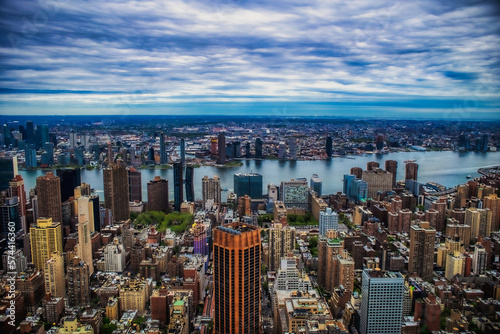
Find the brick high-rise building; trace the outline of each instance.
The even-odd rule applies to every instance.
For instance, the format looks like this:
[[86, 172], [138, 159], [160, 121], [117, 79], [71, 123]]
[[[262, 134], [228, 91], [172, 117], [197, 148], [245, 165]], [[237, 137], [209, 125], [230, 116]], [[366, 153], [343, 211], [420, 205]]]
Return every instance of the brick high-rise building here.
[[376, 170], [364, 171], [362, 173], [362, 179], [367, 182], [368, 186], [368, 192], [367, 196], [370, 198], [376, 198], [379, 191], [383, 192], [392, 190], [392, 174], [388, 172], [381, 169], [374, 169]]
[[485, 208], [490, 209], [492, 217], [491, 220], [491, 227], [492, 231], [497, 231], [500, 227], [500, 199], [496, 194], [492, 194], [483, 198], [483, 208]]
[[397, 161], [393, 160], [386, 160], [385, 163], [385, 169], [386, 171], [391, 173], [393, 177], [392, 182], [393, 186], [397, 185], [396, 184], [397, 170], [397, 165], [398, 165]]
[[356, 178], [360, 179], [362, 178], [362, 174], [363, 172], [362, 168], [358, 167], [354, 167], [350, 169], [350, 173], [351, 175], [355, 175], [356, 177]]
[[405, 180], [409, 180], [410, 179], [416, 181], [417, 181], [418, 171], [418, 164], [414, 162], [407, 162], [405, 166]]
[[169, 212], [169, 199], [168, 180], [163, 179], [159, 176], [155, 176], [154, 180], [152, 180], [147, 184], [148, 196], [148, 211], [160, 211]]
[[338, 235], [338, 231], [334, 230], [328, 230], [325, 236], [320, 236], [318, 246], [318, 265], [317, 282], [328, 291], [332, 292], [335, 287], [334, 284], [334, 272], [336, 268], [334, 259], [336, 259], [338, 255], [342, 253], [344, 249], [344, 242]]
[[214, 293], [213, 297], [215, 302], [214, 317], [214, 333], [218, 334], [251, 333], [261, 333], [260, 326], [261, 303], [260, 282], [261, 254], [261, 246], [260, 231], [258, 227], [246, 225], [239, 223], [233, 223], [218, 227], [213, 230], [214, 287]]
[[202, 205], [204, 209], [208, 209], [207, 204], [208, 201], [214, 205], [219, 206], [221, 202], [221, 189], [220, 180], [216, 175], [212, 178], [205, 176], [202, 180]]
[[90, 304], [89, 276], [89, 269], [88, 265], [79, 258], [75, 256], [70, 262], [67, 267], [66, 283], [67, 285], [67, 293], [68, 301], [70, 306], [77, 306], [81, 307]]
[[129, 201], [131, 202], [138, 201], [142, 201], [142, 187], [141, 172], [137, 170], [133, 167], [128, 168], [129, 190]]
[[61, 223], [55, 222], [50, 218], [40, 218], [35, 225], [30, 228], [30, 240], [32, 261], [36, 268], [40, 270], [44, 269], [45, 262], [51, 257], [55, 251], [58, 255], [62, 255], [63, 251]]
[[372, 161], [371, 162], [367, 162], [367, 171], [375, 171], [380, 166], [378, 162]]
[[52, 172], [48, 172], [46, 175], [37, 177], [36, 182], [37, 195], [38, 203], [38, 217], [51, 218], [55, 222], [62, 223], [62, 207], [60, 182], [60, 178], [56, 176]]
[[410, 253], [408, 267], [410, 273], [416, 272], [421, 277], [426, 280], [432, 278], [433, 273], [434, 253], [436, 230], [432, 228], [429, 222], [419, 222], [415, 225], [411, 226], [410, 237]]
[[123, 162], [119, 161], [117, 163], [113, 163], [108, 167], [103, 170], [104, 189], [105, 199], [105, 208], [113, 210], [113, 216], [115, 221], [125, 220], [129, 219], [129, 184], [128, 171], [122, 163]]

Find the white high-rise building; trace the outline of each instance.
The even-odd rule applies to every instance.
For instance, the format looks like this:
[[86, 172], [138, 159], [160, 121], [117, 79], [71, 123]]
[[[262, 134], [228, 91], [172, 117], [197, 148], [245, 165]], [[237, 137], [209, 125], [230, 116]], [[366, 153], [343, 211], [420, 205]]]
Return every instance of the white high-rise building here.
[[297, 268], [297, 261], [295, 257], [282, 257], [281, 260], [280, 268], [276, 275], [276, 279], [274, 289], [284, 291], [307, 291], [313, 287], [309, 278], [306, 274], [301, 273]]
[[330, 208], [327, 208], [326, 211], [322, 211], [320, 212], [319, 223], [319, 234], [322, 236], [326, 236], [327, 231], [330, 230], [338, 230], [338, 214]]
[[474, 254], [473, 255], [472, 268], [473, 273], [480, 275], [486, 274], [485, 273], [486, 269], [487, 257], [487, 253], [484, 247], [484, 246], [479, 243], [478, 242], [475, 246]]
[[125, 268], [126, 262], [126, 258], [124, 246], [119, 242], [118, 238], [115, 237], [112, 244], [105, 245], [104, 251], [105, 271], [110, 272], [122, 272]]
[[361, 334], [377, 334], [381, 333], [390, 334], [401, 334], [403, 309], [404, 283], [404, 277], [398, 272], [390, 272], [386, 271], [365, 269], [362, 276], [362, 294], [361, 305], [360, 328]]

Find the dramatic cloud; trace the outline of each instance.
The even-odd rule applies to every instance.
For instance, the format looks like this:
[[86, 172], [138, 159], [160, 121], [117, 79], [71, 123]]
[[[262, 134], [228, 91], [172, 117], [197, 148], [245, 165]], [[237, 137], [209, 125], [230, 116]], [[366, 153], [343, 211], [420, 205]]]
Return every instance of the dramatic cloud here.
[[162, 113], [249, 112], [267, 114], [274, 108], [288, 108], [290, 113], [311, 113], [322, 115], [342, 115], [346, 113], [388, 116], [481, 117], [498, 118], [500, 107], [500, 8], [495, 1], [454, 0], [382, 1], [334, 1], [330, 0], [294, 1], [198, 0], [132, 1], [9, 0], [3, 2], [1, 10], [0, 69], [0, 108], [2, 114], [107, 113]]

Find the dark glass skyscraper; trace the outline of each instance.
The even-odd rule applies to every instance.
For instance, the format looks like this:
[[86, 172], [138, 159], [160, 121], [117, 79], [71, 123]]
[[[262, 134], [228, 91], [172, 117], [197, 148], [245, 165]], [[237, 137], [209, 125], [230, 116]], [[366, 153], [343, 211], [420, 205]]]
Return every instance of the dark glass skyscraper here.
[[183, 201], [183, 167], [181, 163], [175, 163], [173, 164], [174, 172], [174, 211], [180, 212], [180, 208]]
[[11, 158], [0, 158], [0, 191], [7, 190], [9, 187], [9, 183], [14, 177], [14, 168], [13, 159]]
[[186, 194], [186, 201], [189, 202], [194, 202], [194, 167], [190, 166], [186, 166], [186, 178], [185, 182]]
[[255, 142], [255, 157], [258, 158], [262, 158], [263, 156], [263, 142], [261, 138], [257, 138]]
[[56, 169], [56, 174], [60, 179], [61, 197], [62, 203], [69, 199], [69, 197], [74, 196], [74, 190], [76, 187], [81, 185], [81, 174], [80, 169]]
[[180, 143], [180, 152], [181, 162], [184, 167], [185, 164], [185, 142], [184, 138], [181, 138]]
[[218, 156], [217, 163], [220, 164], [224, 164], [226, 161], [226, 144], [225, 135], [222, 131], [218, 136]]
[[165, 164], [168, 162], [167, 159], [167, 154], [165, 144], [165, 137], [163, 133], [160, 133], [160, 146], [159, 144], [160, 150], [160, 155], [159, 153], [160, 159], [160, 164]]
[[262, 175], [255, 173], [251, 173], [245, 174], [239, 173], [234, 175], [234, 193], [239, 197], [247, 195], [253, 199], [258, 199], [262, 198]]
[[326, 140], [326, 152], [328, 157], [332, 157], [333, 151], [333, 140], [331, 136], [328, 136]]
[[34, 126], [32, 121], [27, 121], [26, 126], [27, 124], [26, 129], [27, 135], [26, 142], [29, 144], [35, 144], [35, 139]]

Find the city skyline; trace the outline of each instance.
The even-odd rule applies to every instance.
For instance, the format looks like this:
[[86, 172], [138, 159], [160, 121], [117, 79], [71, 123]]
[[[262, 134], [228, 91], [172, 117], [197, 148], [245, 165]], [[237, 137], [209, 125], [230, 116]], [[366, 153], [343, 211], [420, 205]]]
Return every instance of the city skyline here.
[[4, 59], [1, 71], [4, 79], [0, 89], [1, 113], [6, 115], [157, 114], [253, 115], [296, 116], [302, 115], [372, 117], [488, 119], [498, 119], [499, 106], [498, 55], [495, 51], [499, 43], [498, 5], [493, 1], [430, 2], [422, 1], [407, 3], [395, 1], [343, 3], [259, 2], [215, 1], [209, 2], [178, 0], [166, 4], [153, 1], [144, 4], [86, 1], [86, 7], [60, 1], [48, 4], [31, 1], [9, 1], [2, 7], [0, 17], [5, 26], [0, 52]]

